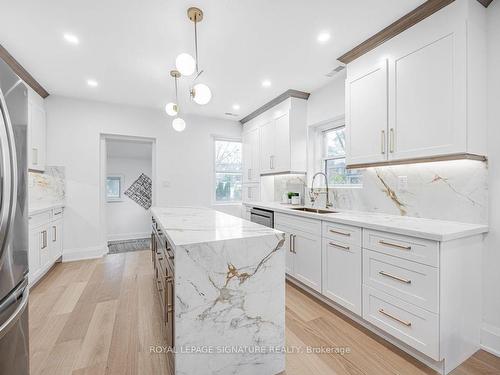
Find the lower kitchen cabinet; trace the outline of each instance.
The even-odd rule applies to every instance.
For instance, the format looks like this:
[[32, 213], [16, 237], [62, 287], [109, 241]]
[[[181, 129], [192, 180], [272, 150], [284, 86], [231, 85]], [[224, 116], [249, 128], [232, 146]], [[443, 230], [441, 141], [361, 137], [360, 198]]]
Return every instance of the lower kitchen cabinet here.
[[361, 278], [362, 253], [361, 246], [324, 238], [323, 243], [323, 255], [322, 268], [323, 266], [322, 294], [328, 298], [358, 315], [362, 315], [362, 285]]
[[63, 207], [52, 208], [30, 215], [29, 220], [29, 284], [32, 285], [42, 278], [49, 269], [62, 257], [63, 245], [62, 239], [63, 219]]
[[275, 229], [285, 232], [286, 272], [290, 281], [335, 307], [340, 306], [351, 311], [340, 310], [347, 315], [362, 321], [365, 326], [401, 347], [411, 348], [410, 353], [446, 375], [480, 349], [481, 313], [481, 256], [484, 230], [475, 234], [462, 233], [454, 239], [440, 241], [422, 236], [414, 237], [410, 235], [379, 230], [332, 221], [309, 218], [275, 211]]
[[284, 247], [286, 251], [286, 273], [290, 276], [316, 291], [321, 292], [321, 226], [317, 221], [319, 232], [316, 228], [314, 221], [292, 217], [277, 214], [275, 217], [275, 228], [286, 233]]

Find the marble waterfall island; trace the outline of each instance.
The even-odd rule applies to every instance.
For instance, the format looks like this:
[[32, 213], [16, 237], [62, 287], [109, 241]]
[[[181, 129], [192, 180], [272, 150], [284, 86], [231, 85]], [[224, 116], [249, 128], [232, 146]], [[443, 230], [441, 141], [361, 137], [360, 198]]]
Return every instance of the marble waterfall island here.
[[153, 231], [159, 232], [160, 237], [164, 236], [174, 262], [173, 281], [173, 326], [174, 366], [176, 375], [223, 375], [228, 374], [251, 375], [275, 375], [285, 370], [285, 272], [284, 233], [232, 216], [209, 209], [199, 208], [155, 207], [151, 209], [153, 217]]

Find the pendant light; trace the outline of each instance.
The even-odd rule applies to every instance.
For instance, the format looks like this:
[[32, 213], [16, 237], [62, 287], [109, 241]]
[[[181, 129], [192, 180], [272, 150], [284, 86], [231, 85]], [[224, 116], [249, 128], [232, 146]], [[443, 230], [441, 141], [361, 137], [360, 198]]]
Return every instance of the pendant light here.
[[[198, 46], [197, 27], [197, 23], [203, 21], [203, 12], [201, 9], [194, 7], [190, 7], [187, 12], [188, 18], [194, 23], [195, 49], [195, 58], [186, 53], [180, 54], [176, 59], [176, 67], [182, 75], [189, 76], [196, 72], [196, 76], [194, 80], [195, 82], [200, 76], [204, 72], [199, 70]], [[196, 103], [200, 105], [204, 105], [210, 102], [212, 95], [210, 88], [206, 84], [198, 83], [192, 86], [190, 90], [190, 98]]]
[[171, 102], [165, 106], [165, 110], [169, 116], [176, 116], [172, 122], [172, 126], [176, 131], [181, 132], [185, 129], [186, 125], [185, 121], [181, 118], [179, 116], [180, 109], [179, 105], [178, 96], [178, 90], [177, 79], [181, 76], [180, 72], [176, 70], [171, 70], [170, 75], [174, 78], [175, 84], [175, 103]]
[[170, 116], [176, 116], [178, 113], [178, 96], [177, 92], [178, 92], [177, 84], [177, 80], [180, 76], [179, 72], [175, 70], [171, 70], [170, 75], [174, 78], [175, 84], [175, 103], [171, 102], [167, 103], [165, 107], [165, 109], [166, 113]]

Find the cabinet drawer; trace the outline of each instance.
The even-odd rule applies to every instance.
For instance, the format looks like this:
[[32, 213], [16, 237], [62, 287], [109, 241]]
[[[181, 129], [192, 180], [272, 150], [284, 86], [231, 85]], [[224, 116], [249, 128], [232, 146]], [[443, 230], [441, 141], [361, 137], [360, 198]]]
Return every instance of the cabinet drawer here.
[[439, 355], [439, 322], [438, 315], [434, 314], [410, 304], [390, 295], [367, 286], [363, 286], [363, 318], [383, 330], [426, 355], [437, 361], [440, 360]]
[[439, 242], [407, 236], [371, 230], [363, 230], [363, 248], [376, 251], [432, 266], [437, 267], [439, 264]]
[[325, 238], [343, 242], [343, 243], [361, 246], [361, 240], [362, 234], [361, 228], [342, 224], [327, 222], [323, 222], [323, 237]]
[[438, 269], [433, 267], [364, 249], [363, 252], [363, 283], [368, 286], [373, 287], [389, 294], [400, 298], [405, 301], [432, 312], [438, 313], [438, 304], [439, 288]]
[[304, 218], [292, 215], [277, 213], [275, 213], [275, 224], [288, 226], [288, 227], [312, 234], [321, 236], [321, 221], [312, 219]]
[[48, 210], [36, 214], [30, 215], [29, 216], [29, 226], [32, 228], [36, 227], [40, 225], [47, 224], [49, 221], [51, 217], [51, 212], [52, 211]]

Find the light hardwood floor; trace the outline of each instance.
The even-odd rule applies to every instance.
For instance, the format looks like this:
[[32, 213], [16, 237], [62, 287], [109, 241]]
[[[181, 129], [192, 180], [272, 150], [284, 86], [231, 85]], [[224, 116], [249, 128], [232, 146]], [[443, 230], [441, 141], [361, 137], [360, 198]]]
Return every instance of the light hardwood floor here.
[[[163, 355], [150, 353], [150, 345], [163, 345], [160, 329], [160, 311], [152, 275], [153, 271], [149, 250], [109, 255], [102, 259], [58, 264], [31, 292], [29, 308], [30, 326], [31, 375], [102, 375], [106, 374], [135, 375], [168, 375], [167, 364]], [[286, 375], [381, 374], [434, 374], [434, 372], [401, 351], [313, 299], [294, 287], [287, 284], [286, 331], [287, 345], [299, 347], [350, 347], [350, 354], [288, 354], [286, 362]], [[480, 350], [477, 354], [455, 371], [453, 375], [500, 374], [500, 359]]]

